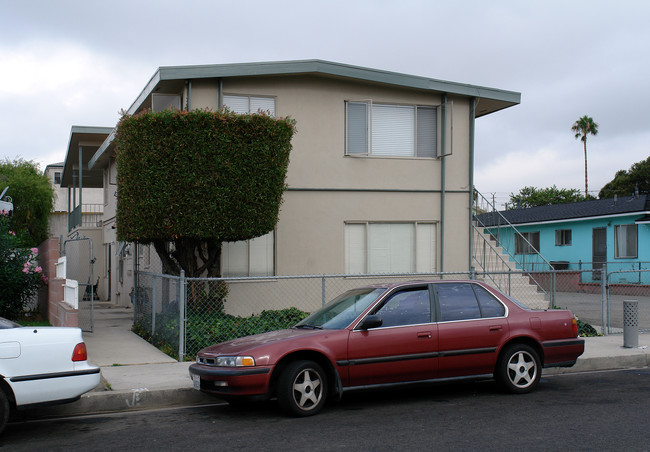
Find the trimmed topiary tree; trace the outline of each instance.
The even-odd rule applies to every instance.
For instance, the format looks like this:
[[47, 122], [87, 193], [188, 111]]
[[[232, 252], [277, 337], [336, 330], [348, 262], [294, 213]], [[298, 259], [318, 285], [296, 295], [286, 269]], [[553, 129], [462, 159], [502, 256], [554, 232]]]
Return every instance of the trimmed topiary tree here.
[[288, 118], [273, 118], [266, 114], [236, 114], [226, 110], [215, 112], [201, 110], [185, 111], [166, 110], [161, 112], [124, 115], [117, 126], [116, 136], [118, 175], [118, 193], [117, 232], [119, 240], [153, 244], [162, 261], [165, 272], [178, 275], [183, 268], [187, 276], [221, 276], [221, 242], [252, 239], [270, 232], [277, 222], [296, 122]]

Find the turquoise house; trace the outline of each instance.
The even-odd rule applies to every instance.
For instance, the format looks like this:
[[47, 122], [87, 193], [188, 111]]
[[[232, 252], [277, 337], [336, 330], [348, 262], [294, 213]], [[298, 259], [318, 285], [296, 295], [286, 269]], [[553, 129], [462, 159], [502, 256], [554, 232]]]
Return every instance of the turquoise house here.
[[[600, 282], [602, 265], [607, 264], [607, 273], [616, 272], [609, 282], [620, 284], [650, 284], [650, 272], [640, 272], [650, 268], [650, 195], [644, 194], [633, 196], [527, 208], [485, 213], [476, 216], [477, 223], [503, 247], [505, 251], [519, 263], [518, 267], [530, 271], [548, 270], [538, 263], [546, 260], [554, 269], [579, 271], [583, 283]], [[525, 257], [538, 253], [544, 258], [533, 263]]]

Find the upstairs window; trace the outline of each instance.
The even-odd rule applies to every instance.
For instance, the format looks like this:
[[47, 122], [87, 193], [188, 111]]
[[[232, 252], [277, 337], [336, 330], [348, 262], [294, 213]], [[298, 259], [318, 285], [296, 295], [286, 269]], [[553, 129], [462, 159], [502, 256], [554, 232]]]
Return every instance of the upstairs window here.
[[275, 99], [271, 97], [242, 96], [238, 95], [223, 95], [223, 105], [227, 107], [232, 111], [239, 114], [256, 113], [259, 111], [268, 112], [271, 116], [275, 116]]
[[177, 94], [167, 94], [154, 93], [152, 96], [152, 112], [158, 112], [162, 111], [166, 109], [179, 110], [181, 109], [181, 96]]
[[560, 229], [555, 231], [555, 246], [568, 246], [572, 245], [572, 229]]
[[638, 229], [636, 224], [630, 224], [626, 225], [615, 225], [615, 258], [637, 258]]
[[375, 104], [369, 101], [361, 102], [346, 102], [346, 155], [355, 155], [435, 158], [438, 154], [438, 107], [428, 106]]

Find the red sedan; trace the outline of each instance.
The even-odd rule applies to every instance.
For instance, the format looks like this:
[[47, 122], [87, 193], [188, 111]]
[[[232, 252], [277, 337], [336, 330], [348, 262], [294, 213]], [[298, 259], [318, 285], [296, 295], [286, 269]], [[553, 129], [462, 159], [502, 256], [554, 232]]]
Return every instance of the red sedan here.
[[381, 385], [455, 378], [475, 378], [494, 377], [507, 392], [528, 393], [539, 383], [542, 367], [570, 367], [584, 351], [584, 340], [578, 337], [576, 318], [567, 310], [531, 310], [487, 285], [477, 281], [430, 281], [367, 286], [346, 292], [290, 329], [249, 336], [214, 345], [199, 352], [196, 364], [191, 365], [190, 374], [196, 389], [219, 396], [230, 402], [252, 399], [276, 397], [281, 408], [289, 414], [301, 416], [313, 415], [320, 411], [328, 398], [340, 398], [344, 391]]

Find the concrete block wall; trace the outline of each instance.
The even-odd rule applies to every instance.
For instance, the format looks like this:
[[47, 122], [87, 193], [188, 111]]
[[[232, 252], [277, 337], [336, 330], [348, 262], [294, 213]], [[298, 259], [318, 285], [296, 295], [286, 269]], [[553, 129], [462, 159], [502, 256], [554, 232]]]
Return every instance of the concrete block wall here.
[[56, 238], [50, 238], [39, 245], [39, 263], [48, 279], [47, 291], [42, 291], [43, 297], [39, 296], [39, 309], [53, 326], [61, 326], [78, 327], [78, 310], [72, 308], [63, 302], [64, 298], [64, 289], [65, 279], [60, 278], [56, 278], [56, 264], [59, 258], [59, 240]]

